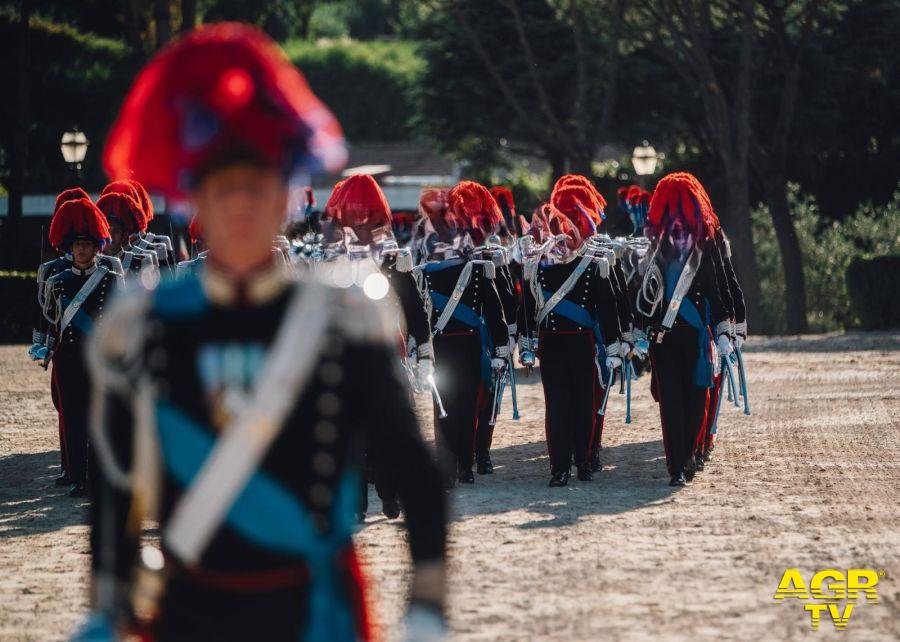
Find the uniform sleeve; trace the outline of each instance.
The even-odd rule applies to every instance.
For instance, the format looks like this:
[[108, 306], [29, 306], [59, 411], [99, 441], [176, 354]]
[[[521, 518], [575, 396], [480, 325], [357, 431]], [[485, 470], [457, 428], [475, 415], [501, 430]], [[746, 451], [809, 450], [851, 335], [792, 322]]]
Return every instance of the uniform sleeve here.
[[710, 304], [711, 324], [717, 335], [722, 333], [723, 323], [728, 323], [730, 317], [721, 295], [715, 269], [713, 253], [709, 251], [704, 251], [698, 275], [701, 291]]
[[407, 331], [415, 340], [417, 345], [424, 345], [429, 342], [431, 333], [430, 324], [425, 305], [416, 283], [412, 272], [401, 272], [394, 269], [391, 280], [405, 318]]
[[494, 280], [486, 276], [483, 268], [479, 266], [476, 270], [482, 307], [482, 311], [492, 338], [495, 349], [507, 346], [508, 331], [502, 303]]
[[721, 240], [721, 252], [723, 260], [723, 266], [733, 302], [733, 306], [735, 322], [739, 324], [746, 322], [746, 307], [743, 292], [736, 275], [731, 256], [730, 246], [727, 239], [723, 236]]
[[526, 335], [530, 339], [538, 336], [538, 330], [536, 322], [537, 307], [537, 303], [532, 291], [530, 281], [526, 279], [523, 272], [522, 296], [517, 311], [517, 322], [519, 332]]
[[623, 332], [630, 330], [633, 324], [633, 316], [629, 300], [625, 276], [620, 260], [616, 260], [615, 264], [610, 271], [610, 281], [615, 295], [615, 299], [619, 320], [619, 324]]
[[509, 267], [505, 265], [497, 268], [497, 277], [495, 281], [507, 324], [507, 332], [509, 336], [517, 337], [521, 330], [518, 326], [517, 301], [513, 277]]
[[621, 339], [620, 316], [617, 306], [618, 293], [615, 288], [613, 274], [611, 270], [607, 279], [599, 273], [599, 268], [595, 262], [592, 267], [595, 273], [593, 281], [593, 287], [597, 302], [597, 307], [595, 311], [606, 346]]

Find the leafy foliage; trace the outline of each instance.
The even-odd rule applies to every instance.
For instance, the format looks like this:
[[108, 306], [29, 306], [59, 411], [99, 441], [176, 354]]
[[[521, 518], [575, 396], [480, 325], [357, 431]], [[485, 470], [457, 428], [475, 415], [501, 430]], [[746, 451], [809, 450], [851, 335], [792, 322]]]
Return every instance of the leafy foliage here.
[[[789, 184], [789, 201], [804, 258], [804, 268], [807, 286], [807, 302], [810, 327], [816, 331], [827, 331], [856, 326], [860, 323], [859, 311], [852, 305], [846, 277], [848, 268], [854, 260], [900, 253], [900, 186], [895, 190], [892, 200], [884, 206], [877, 206], [870, 202], [862, 203], [853, 214], [840, 221], [829, 221], [822, 216], [821, 210], [815, 198], [802, 192], [797, 184]], [[784, 277], [781, 267], [778, 246], [766, 206], [759, 206], [753, 213], [754, 242], [760, 269], [763, 294], [762, 309], [774, 323], [776, 330], [784, 331], [783, 307]]]
[[291, 40], [284, 45], [291, 60], [303, 71], [315, 93], [334, 111], [351, 141], [396, 141], [416, 139], [420, 132], [419, 107], [419, 89], [425, 66], [415, 43], [406, 41], [384, 41], [362, 42], [343, 39], [313, 43], [302, 40]]

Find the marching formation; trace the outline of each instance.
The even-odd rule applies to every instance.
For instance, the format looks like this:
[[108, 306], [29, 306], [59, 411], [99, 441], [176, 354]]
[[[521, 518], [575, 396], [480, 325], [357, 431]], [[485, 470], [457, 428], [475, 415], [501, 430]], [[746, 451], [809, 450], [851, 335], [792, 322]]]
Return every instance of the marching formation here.
[[[338, 170], [346, 160], [340, 127], [273, 43], [248, 26], [222, 24], [201, 28], [158, 55], [138, 77], [108, 140], [103, 160], [111, 179], [95, 203], [81, 188], [60, 193], [48, 236], [61, 257], [40, 266], [32, 359], [52, 369], [52, 397], [58, 411], [63, 486], [92, 500], [93, 607], [80, 639], [112, 639], [124, 629], [158, 640], [247, 639], [265, 621], [267, 639], [367, 640], [371, 628], [352, 536], [354, 523], [365, 519], [368, 482], [373, 482], [387, 518], [405, 517], [414, 566], [407, 625], [411, 639], [438, 639], [444, 631], [446, 490], [492, 472], [491, 442], [508, 388], [513, 419], [519, 419], [516, 377], [541, 367], [551, 488], [592, 480], [601, 471], [600, 454], [608, 397], [617, 385], [625, 394], [629, 424], [632, 380], [648, 375], [659, 409], [670, 485], [688, 485], [711, 458], [723, 395], [750, 413], [741, 348], [747, 332], [746, 310], [726, 238], [703, 186], [690, 173], [669, 174], [649, 193], [634, 185], [616, 195], [635, 228], [628, 238], [603, 234], [607, 201], [586, 176], [564, 175], [530, 217], [517, 212], [511, 190], [471, 182], [422, 190], [416, 218], [397, 221], [379, 184], [369, 175], [351, 175], [337, 184], [321, 212], [307, 189], [300, 227], [284, 228], [297, 170]], [[147, 232], [155, 211], [145, 186], [191, 204], [189, 257], [168, 237]], [[428, 452], [413, 411], [413, 392], [433, 396], [436, 457]], [[143, 519], [159, 522], [160, 548], [144, 545]]]

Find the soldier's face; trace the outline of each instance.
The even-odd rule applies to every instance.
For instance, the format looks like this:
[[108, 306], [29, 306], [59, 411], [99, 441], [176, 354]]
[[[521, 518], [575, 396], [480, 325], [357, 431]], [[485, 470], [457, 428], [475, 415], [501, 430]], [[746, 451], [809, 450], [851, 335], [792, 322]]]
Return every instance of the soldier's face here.
[[288, 196], [287, 187], [281, 173], [276, 170], [247, 164], [235, 164], [212, 172], [205, 177], [193, 194], [197, 215], [207, 248], [218, 264], [238, 274], [255, 268], [271, 259], [273, 239], [280, 232], [286, 213]]
[[125, 233], [123, 228], [116, 218], [112, 218], [109, 222], [110, 235], [111, 241], [107, 250], [106, 251], [110, 253], [116, 253], [122, 246], [125, 239]]
[[98, 249], [96, 245], [92, 241], [86, 240], [76, 240], [72, 246], [72, 251], [73, 261], [76, 266], [80, 268], [89, 266], [93, 261]]

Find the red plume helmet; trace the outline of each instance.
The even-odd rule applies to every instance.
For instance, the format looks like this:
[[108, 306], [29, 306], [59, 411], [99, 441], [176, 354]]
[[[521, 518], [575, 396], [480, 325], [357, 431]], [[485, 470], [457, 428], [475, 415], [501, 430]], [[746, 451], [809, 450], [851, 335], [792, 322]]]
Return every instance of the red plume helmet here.
[[591, 218], [594, 219], [596, 224], [599, 225], [605, 216], [604, 212], [607, 206], [607, 202], [593, 183], [586, 177], [581, 175], [567, 174], [559, 178], [553, 188], [554, 193], [559, 189], [569, 186], [577, 186], [586, 189], [597, 203], [597, 210], [591, 214]]
[[141, 71], [125, 99], [119, 115], [111, 130], [103, 155], [104, 169], [113, 180], [132, 176], [151, 189], [177, 197], [193, 187], [200, 172], [225, 155], [244, 151], [288, 173], [298, 168], [340, 170], [346, 161], [346, 150], [340, 125], [324, 104], [311, 91], [305, 79], [280, 48], [260, 30], [247, 25], [226, 22], [198, 27], [157, 54]]
[[53, 212], [55, 214], [63, 203], [70, 200], [85, 199], [91, 200], [88, 194], [82, 187], [76, 187], [67, 189], [60, 193], [56, 198]]
[[513, 194], [509, 188], [501, 186], [494, 186], [490, 191], [492, 195], [502, 209], [504, 205], [509, 213], [510, 217], [515, 217], [516, 213], [515, 204]]
[[351, 228], [364, 227], [372, 229], [391, 225], [392, 218], [390, 208], [382, 191], [373, 177], [366, 174], [356, 174], [336, 184], [327, 204], [326, 208], [342, 226]]
[[597, 211], [598, 203], [589, 190], [579, 185], [572, 184], [563, 186], [555, 190], [551, 197], [551, 202], [556, 209], [567, 217], [577, 228], [582, 239], [588, 238], [596, 233], [596, 226], [600, 219], [593, 216]]
[[135, 200], [141, 208], [147, 223], [153, 220], [154, 216], [154, 212], [151, 200], [148, 193], [141, 183], [132, 179], [120, 179], [112, 182], [106, 185], [101, 192], [101, 196], [111, 193], [117, 193], [129, 196]]
[[618, 205], [621, 206], [627, 205], [627, 194], [629, 187], [623, 186], [618, 188], [616, 192]]
[[107, 219], [114, 218], [118, 219], [128, 235], [145, 231], [147, 227], [147, 222], [140, 204], [133, 198], [126, 194], [115, 192], [110, 192], [101, 196], [96, 205]]
[[448, 197], [449, 211], [463, 221], [465, 228], [469, 231], [477, 245], [483, 244], [487, 237], [498, 232], [502, 219], [502, 215], [499, 206], [489, 190], [482, 185], [472, 181], [462, 181], [450, 190]]
[[89, 199], [81, 198], [63, 202], [51, 221], [49, 232], [49, 239], [52, 246], [58, 250], [66, 252], [70, 250], [74, 241], [80, 238], [88, 238], [102, 248], [108, 241], [110, 236], [107, 222], [103, 214]]
[[682, 218], [686, 228], [692, 232], [697, 240], [711, 237], [719, 226], [718, 219], [714, 212], [707, 193], [701, 184], [691, 173], [677, 172], [665, 176], [657, 185], [650, 200], [649, 213], [649, 221], [658, 234], [663, 234], [671, 218]]

